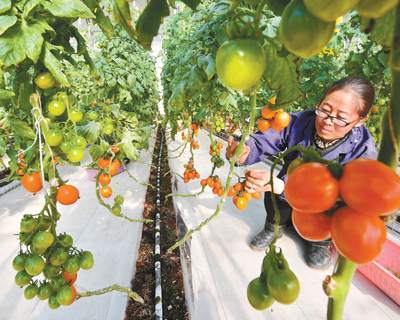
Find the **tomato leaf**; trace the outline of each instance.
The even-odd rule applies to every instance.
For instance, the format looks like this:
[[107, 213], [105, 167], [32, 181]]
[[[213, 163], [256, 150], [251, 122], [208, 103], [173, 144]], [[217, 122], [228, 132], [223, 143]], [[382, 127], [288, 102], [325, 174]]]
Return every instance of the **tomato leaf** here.
[[184, 108], [186, 99], [185, 90], [184, 91], [185, 86], [183, 82], [180, 82], [178, 85], [174, 86], [172, 94], [169, 100], [168, 101], [168, 105], [176, 111], [180, 111]]
[[197, 5], [200, 3], [200, 0], [182, 0], [182, 2], [183, 2], [193, 10], [196, 10]]
[[4, 66], [17, 65], [23, 61], [27, 57], [31, 59], [35, 63], [37, 62], [42, 48], [43, 40], [42, 34], [44, 33], [49, 26], [36, 19], [32, 19], [28, 21], [22, 19], [6, 30], [0, 38], [0, 61]]
[[99, 79], [100, 75], [94, 63], [87, 50], [83, 53], [83, 55], [85, 59], [86, 64], [90, 65], [89, 66], [90, 76], [95, 79]]
[[95, 23], [100, 27], [103, 32], [104, 35], [109, 39], [111, 39], [113, 35], [114, 31], [114, 29], [111, 21], [109, 17], [105, 15], [102, 9], [99, 5], [100, 1], [94, 0], [82, 0], [82, 1], [91, 11], [95, 13], [96, 18], [91, 20]]
[[209, 55], [205, 56], [200, 56], [198, 59], [198, 66], [204, 70], [206, 72], [207, 76], [207, 80], [210, 80], [214, 75], [216, 71], [215, 59]]
[[23, 18], [26, 18], [33, 9], [43, 1], [41, 0], [29, 0], [25, 5], [23, 9]]
[[35, 132], [32, 129], [26, 122], [14, 117], [8, 117], [9, 124], [14, 135], [15, 145], [15, 149], [20, 149], [21, 145], [21, 141], [28, 140], [34, 140], [36, 136]]
[[85, 126], [81, 126], [79, 129], [81, 130], [83, 135], [86, 139], [89, 144], [93, 144], [97, 142], [97, 141], [100, 136], [101, 131], [102, 127], [100, 123], [95, 121], [89, 121]]
[[5, 12], [9, 10], [10, 9], [12, 4], [11, 1], [12, 0], [2, 0], [0, 3], [0, 14]]
[[391, 47], [394, 29], [395, 13], [395, 8], [383, 16], [377, 19], [375, 19], [373, 27], [371, 34], [371, 40], [377, 42], [375, 43], [381, 45], [387, 49]]
[[49, 1], [44, 2], [43, 5], [55, 16], [71, 18], [80, 18], [85, 19], [89, 18], [94, 19], [95, 17], [88, 7], [82, 2], [78, 0], [52, 0], [51, 2]]
[[16, 95], [12, 92], [7, 90], [1, 89], [0, 90], [0, 100], [7, 99], [13, 98], [12, 97]]
[[0, 35], [1, 35], [9, 28], [14, 25], [17, 21], [17, 17], [15, 16], [11, 16], [3, 15], [5, 16], [0, 16]]
[[55, 57], [51, 51], [52, 50], [58, 50], [59, 52], [63, 48], [59, 46], [55, 46], [46, 41], [45, 40], [43, 47], [43, 51], [41, 56], [40, 59], [58, 82], [68, 87], [70, 86], [68, 80], [65, 75], [62, 71], [64, 68], [63, 64]]
[[0, 139], [0, 156], [3, 156], [5, 153], [7, 149], [7, 144], [6, 142], [7, 138], [5, 137], [2, 139]]

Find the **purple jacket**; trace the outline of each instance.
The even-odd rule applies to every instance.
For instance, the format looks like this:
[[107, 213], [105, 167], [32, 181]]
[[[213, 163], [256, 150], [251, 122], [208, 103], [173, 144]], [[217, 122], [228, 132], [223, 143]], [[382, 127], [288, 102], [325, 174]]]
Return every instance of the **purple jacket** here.
[[[250, 135], [250, 139], [245, 144], [250, 147], [250, 153], [243, 165], [249, 165], [259, 162], [272, 155], [276, 155], [291, 147], [299, 144], [305, 147], [310, 146], [312, 137], [315, 131], [315, 121], [316, 115], [313, 109], [290, 114], [291, 119], [288, 127], [278, 132], [271, 129], [265, 132], [260, 132]], [[328, 160], [340, 159], [337, 161], [343, 165], [357, 158], [366, 158], [377, 159], [377, 153], [375, 144], [369, 131], [364, 125], [357, 128], [353, 128], [348, 139], [323, 157]], [[284, 159], [284, 166], [277, 176], [286, 182], [288, 165], [296, 158], [301, 156], [300, 152], [295, 151], [288, 154]], [[285, 199], [284, 193], [278, 198]]]

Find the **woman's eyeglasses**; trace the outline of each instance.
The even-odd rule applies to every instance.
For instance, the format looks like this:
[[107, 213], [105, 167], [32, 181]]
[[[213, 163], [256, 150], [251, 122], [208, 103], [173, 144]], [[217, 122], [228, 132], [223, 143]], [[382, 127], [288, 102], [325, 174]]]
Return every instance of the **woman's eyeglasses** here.
[[318, 108], [316, 108], [315, 111], [316, 115], [323, 119], [325, 119], [330, 118], [333, 124], [334, 124], [340, 127], [345, 127], [349, 125], [353, 122], [357, 121], [358, 119], [355, 120], [351, 122], [348, 122], [346, 121], [333, 116], [331, 116], [326, 112]]

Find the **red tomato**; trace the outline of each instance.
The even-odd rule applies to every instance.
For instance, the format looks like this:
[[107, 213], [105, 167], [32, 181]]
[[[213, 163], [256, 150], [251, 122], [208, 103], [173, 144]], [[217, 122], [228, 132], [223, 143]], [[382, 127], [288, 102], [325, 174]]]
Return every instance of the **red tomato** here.
[[64, 205], [70, 205], [74, 203], [78, 200], [79, 196], [79, 190], [75, 187], [71, 185], [65, 185], [67, 184], [63, 185], [58, 188], [56, 197], [58, 202]]
[[332, 239], [336, 247], [341, 254], [352, 262], [359, 264], [367, 263], [373, 261], [379, 254], [386, 240], [386, 228], [383, 220], [377, 216], [369, 215], [365, 215], [355, 211], [351, 208], [347, 207], [342, 207], [333, 214], [331, 221], [331, 231]]
[[311, 213], [323, 212], [331, 208], [337, 201], [339, 194], [339, 183], [332, 175], [326, 166], [320, 163], [311, 162], [302, 165], [295, 170], [288, 178], [287, 182], [285, 185], [285, 193], [287, 201], [295, 210]]
[[120, 167], [120, 162], [117, 160], [115, 160], [111, 162], [110, 168], [110, 172], [111, 176], [113, 176], [117, 174]]
[[32, 193], [35, 193], [41, 190], [42, 189], [42, 185], [40, 173], [38, 172], [31, 174], [25, 174], [22, 178], [22, 184], [26, 190]]
[[296, 230], [300, 236], [307, 240], [312, 241], [320, 241], [329, 239], [331, 236], [330, 231], [330, 227], [331, 217], [330, 217], [324, 213], [307, 213], [294, 210], [292, 212], [292, 218], [293, 224]]
[[112, 194], [112, 188], [109, 186], [105, 186], [100, 189], [100, 193], [102, 197], [107, 198], [109, 198]]
[[258, 124], [258, 127], [259, 131], [263, 132], [267, 131], [270, 127], [270, 123], [269, 121], [265, 119], [261, 119]]
[[340, 195], [347, 205], [360, 213], [377, 216], [390, 214], [396, 211], [400, 206], [400, 176], [394, 170], [382, 163], [376, 160], [360, 158], [347, 163], [344, 167], [343, 171], [343, 175], [339, 182], [340, 186]]
[[108, 159], [100, 158], [98, 162], [100, 168], [104, 169], [108, 166], [110, 165], [111, 161], [111, 159]]
[[72, 285], [76, 281], [77, 277], [77, 273], [73, 274], [69, 274], [69, 273], [65, 271], [64, 270], [63, 275], [66, 280], [68, 285]]
[[111, 182], [111, 178], [110, 175], [102, 174], [99, 177], [99, 184], [102, 186], [107, 185]]

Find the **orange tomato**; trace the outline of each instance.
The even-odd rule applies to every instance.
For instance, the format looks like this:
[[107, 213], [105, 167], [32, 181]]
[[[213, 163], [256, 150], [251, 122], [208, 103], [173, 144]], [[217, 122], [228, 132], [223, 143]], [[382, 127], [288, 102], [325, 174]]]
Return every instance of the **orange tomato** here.
[[274, 117], [277, 112], [278, 111], [273, 111], [269, 109], [267, 105], [265, 105], [262, 110], [261, 113], [262, 117], [265, 119], [270, 119]]
[[261, 119], [258, 124], [258, 127], [259, 131], [264, 132], [268, 130], [271, 126], [270, 122], [269, 121], [265, 119]]
[[329, 239], [331, 235], [330, 229], [331, 217], [322, 212], [323, 213], [307, 213], [294, 210], [292, 212], [292, 218], [293, 224], [296, 230], [300, 236], [307, 240], [312, 241], [321, 241]]

